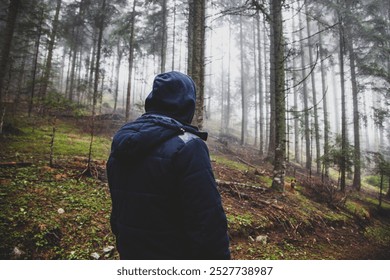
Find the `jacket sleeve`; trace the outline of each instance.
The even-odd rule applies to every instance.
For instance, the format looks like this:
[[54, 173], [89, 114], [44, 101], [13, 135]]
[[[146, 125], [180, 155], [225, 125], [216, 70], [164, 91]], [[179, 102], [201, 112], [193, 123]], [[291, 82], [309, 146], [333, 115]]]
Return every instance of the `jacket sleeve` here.
[[175, 168], [177, 171], [179, 200], [181, 204], [182, 216], [185, 229], [189, 244], [190, 255], [192, 259], [230, 259], [229, 242], [227, 231], [227, 223], [226, 216], [222, 207], [220, 195], [216, 187], [215, 179], [212, 170], [207, 145], [199, 138], [195, 138], [186, 143], [183, 148], [179, 150], [175, 158]]

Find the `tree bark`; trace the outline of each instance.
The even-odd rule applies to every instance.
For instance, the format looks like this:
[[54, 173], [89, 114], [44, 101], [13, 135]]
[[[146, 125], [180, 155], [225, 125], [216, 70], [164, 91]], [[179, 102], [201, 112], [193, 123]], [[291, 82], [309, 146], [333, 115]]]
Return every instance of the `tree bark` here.
[[[306, 165], [305, 165], [307, 170], [311, 171], [312, 162], [311, 145], [311, 136], [309, 118], [308, 91], [307, 84], [305, 80], [302, 85], [304, 104], [304, 131], [305, 141]], [[301, 13], [299, 13], [299, 21], [300, 31], [299, 31], [301, 54], [301, 66], [302, 70], [301, 75], [301, 79], [305, 79], [307, 76], [305, 55], [303, 43], [303, 25], [301, 17]]]
[[320, 32], [319, 35], [319, 47], [321, 63], [320, 67], [321, 71], [322, 92], [323, 100], [323, 104], [324, 126], [324, 145], [323, 149], [324, 151], [324, 174], [325, 178], [329, 178], [329, 161], [327, 158], [329, 154], [329, 136], [330, 128], [328, 114], [327, 93], [326, 72], [324, 58], [325, 60], [322, 37], [322, 32]]
[[[316, 169], [318, 174], [322, 173], [321, 172], [321, 163], [319, 158], [321, 153], [320, 144], [319, 123], [318, 119], [317, 96], [315, 73], [314, 70], [311, 74], [311, 80], [312, 90], [313, 102], [314, 108], [313, 106], [314, 120], [314, 126], [316, 154]], [[306, 19], [307, 29], [308, 41], [309, 57], [310, 67], [314, 67], [314, 63], [312, 45], [313, 47], [311, 35], [310, 21], [308, 15], [309, 14], [307, 2], [305, 5]]]
[[[300, 142], [300, 137], [299, 122], [300, 122], [298, 113], [297, 115], [296, 113], [294, 116], [294, 157], [295, 161], [299, 164], [301, 163]], [[298, 81], [297, 73], [296, 68], [297, 70], [297, 60], [295, 55], [292, 60], [293, 69], [292, 80], [292, 85], [296, 85]], [[299, 107], [299, 101], [298, 103], [299, 95], [299, 91], [298, 91], [295, 86], [293, 89], [294, 93], [294, 103], [293, 107], [295, 111], [298, 111]], [[292, 34], [292, 39], [294, 43], [296, 39], [296, 37], [295, 32], [293, 31]], [[293, 17], [292, 20], [293, 29], [294, 31], [295, 29], [295, 17]]]
[[56, 10], [53, 22], [52, 30], [50, 35], [50, 39], [48, 49], [48, 53], [43, 81], [43, 82], [40, 95], [43, 100], [46, 97], [47, 89], [49, 82], [51, 73], [52, 63], [53, 52], [58, 29], [59, 17], [60, 10], [61, 8], [62, 0], [57, 0]]
[[264, 102], [263, 81], [263, 75], [262, 66], [263, 68], [261, 49], [261, 39], [260, 24], [261, 24], [260, 20], [260, 16], [259, 11], [256, 16], [257, 29], [258, 51], [259, 49], [258, 60], [258, 76], [259, 104], [259, 155], [263, 157], [264, 151], [264, 136], [263, 138], [264, 130], [264, 114], [263, 110], [264, 106]]
[[127, 89], [126, 106], [125, 115], [126, 121], [129, 121], [130, 115], [130, 101], [131, 97], [132, 79], [133, 66], [134, 58], [134, 51], [135, 25], [135, 15], [136, 17], [135, 10], [137, 1], [135, 0], [133, 1], [132, 14], [131, 22], [130, 35], [129, 44], [128, 71], [128, 82]]
[[346, 186], [346, 163], [347, 157], [346, 159], [347, 147], [347, 138], [346, 115], [346, 106], [345, 87], [345, 83], [344, 60], [345, 47], [344, 36], [344, 22], [340, 12], [337, 12], [340, 24], [339, 27], [339, 61], [340, 69], [341, 91], [341, 147], [341, 151], [342, 155], [340, 161], [340, 187], [342, 192], [345, 192]]
[[44, 10], [45, 9], [41, 8], [40, 20], [37, 31], [37, 36], [35, 44], [35, 50], [33, 64], [31, 85], [30, 100], [28, 110], [28, 116], [30, 116], [34, 105], [35, 91], [36, 77], [38, 66], [38, 61], [40, 44], [42, 33], [43, 24], [44, 18]]
[[161, 59], [160, 72], [163, 73], [165, 72], [166, 57], [167, 41], [167, 0], [162, 0], [162, 18], [163, 16], [162, 25], [162, 36], [161, 47], [161, 51], [160, 56], [161, 54]]
[[283, 28], [282, 9], [282, 0], [272, 0], [271, 5], [271, 14], [272, 22], [271, 20], [272, 38], [273, 38], [271, 48], [274, 49], [272, 62], [274, 63], [271, 67], [271, 69], [274, 73], [274, 85], [275, 115], [275, 149], [274, 166], [272, 188], [280, 191], [284, 191], [285, 163], [286, 152], [285, 129], [286, 124], [285, 115], [285, 95], [284, 52]]
[[[361, 162], [360, 139], [360, 128], [359, 109], [358, 94], [359, 94], [356, 76], [356, 61], [355, 52], [353, 44], [353, 36], [350, 30], [352, 24], [350, 18], [348, 18], [347, 23], [349, 28], [346, 28], [346, 42], [348, 50], [350, 63], [351, 79], [352, 88], [353, 108], [353, 116], [354, 138], [354, 171], [353, 186], [356, 190], [360, 191], [361, 187]], [[352, 5], [350, 0], [347, 0], [347, 9], [352, 11]]]
[[7, 66], [8, 66], [11, 49], [14, 32], [20, 4], [20, 0], [10, 0], [7, 18], [3, 40], [3, 44], [1, 53], [0, 68], [0, 105], [3, 100], [2, 91], [4, 83], [4, 79], [7, 71]]
[[246, 141], [247, 125], [247, 105], [245, 85], [244, 77], [246, 76], [244, 66], [245, 62], [243, 42], [243, 28], [242, 15], [240, 15], [240, 56], [241, 76], [240, 81], [241, 79], [241, 114], [242, 118], [241, 119], [241, 145], [244, 145]]
[[91, 176], [91, 168], [92, 152], [92, 148], [94, 136], [94, 129], [95, 113], [97, 102], [98, 94], [98, 90], [100, 71], [100, 66], [101, 52], [103, 36], [104, 28], [105, 27], [104, 20], [106, 8], [106, 0], [103, 0], [100, 12], [100, 19], [98, 29], [99, 30], [97, 43], [96, 56], [95, 72], [94, 81], [93, 96], [92, 113], [91, 136], [89, 151], [88, 158], [87, 171]]
[[189, 22], [188, 35], [189, 33], [188, 42], [188, 75], [192, 77], [196, 86], [196, 93], [197, 91], [195, 114], [193, 123], [201, 129], [203, 128], [204, 108], [204, 75], [205, 67], [204, 63], [205, 55], [205, 14], [206, 0], [189, 0]]
[[119, 86], [119, 79], [121, 62], [123, 54], [123, 52], [120, 45], [120, 40], [118, 40], [117, 47], [117, 59], [115, 68], [116, 72], [115, 83], [114, 102], [113, 114], [114, 112], [115, 114], [117, 107], [118, 98]]

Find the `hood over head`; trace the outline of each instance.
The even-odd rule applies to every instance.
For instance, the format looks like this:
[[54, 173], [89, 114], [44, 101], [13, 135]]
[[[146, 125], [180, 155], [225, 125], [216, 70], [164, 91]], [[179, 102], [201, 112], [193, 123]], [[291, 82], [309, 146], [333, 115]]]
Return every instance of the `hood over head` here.
[[146, 99], [145, 102], [145, 111], [148, 113], [155, 113], [165, 115], [173, 118], [183, 123], [190, 124], [193, 118], [195, 110], [196, 94], [196, 89], [193, 80], [188, 76], [180, 72], [172, 71], [171, 72], [163, 73], [156, 76], [153, 83], [153, 89]]
[[160, 115], [146, 114], [132, 122], [128, 123], [121, 127], [114, 136], [111, 148], [111, 156], [112, 156], [118, 159], [124, 160], [129, 163], [135, 163], [155, 148], [172, 137], [189, 132], [196, 135], [205, 141], [207, 138], [207, 132], [201, 132], [195, 127], [188, 125], [184, 125], [172, 118]]

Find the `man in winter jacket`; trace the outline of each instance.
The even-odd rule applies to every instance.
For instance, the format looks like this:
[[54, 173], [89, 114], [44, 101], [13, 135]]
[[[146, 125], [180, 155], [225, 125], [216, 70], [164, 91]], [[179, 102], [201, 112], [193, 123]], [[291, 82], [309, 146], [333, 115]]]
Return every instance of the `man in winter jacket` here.
[[107, 172], [112, 201], [111, 228], [116, 237], [117, 247], [121, 259], [229, 259], [230, 255], [226, 216], [222, 207], [220, 195], [217, 190], [210, 162], [208, 149], [204, 141], [207, 137], [207, 133], [201, 132], [190, 124], [194, 115], [196, 95], [194, 82], [187, 75], [173, 71], [156, 76], [153, 85], [153, 89], [145, 101], [146, 113], [133, 122], [125, 124], [115, 135], [113, 139], [111, 153], [107, 163]]

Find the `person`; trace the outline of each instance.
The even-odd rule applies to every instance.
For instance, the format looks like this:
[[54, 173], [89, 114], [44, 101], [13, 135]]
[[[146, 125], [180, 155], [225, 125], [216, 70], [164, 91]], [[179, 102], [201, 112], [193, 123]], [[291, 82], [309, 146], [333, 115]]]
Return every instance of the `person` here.
[[193, 80], [183, 73], [173, 71], [160, 74], [155, 77], [152, 90], [145, 100], [145, 114], [134, 121], [126, 124], [117, 131], [113, 138], [110, 156], [107, 162], [107, 174], [112, 202], [111, 227], [116, 239], [117, 249], [121, 259], [229, 259], [230, 255], [226, 216], [221, 203], [221, 198], [217, 188], [210, 161], [208, 148], [204, 142], [207, 138], [207, 134], [190, 125], [195, 111], [196, 92]]

